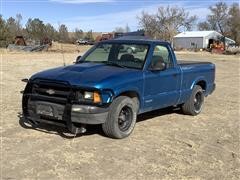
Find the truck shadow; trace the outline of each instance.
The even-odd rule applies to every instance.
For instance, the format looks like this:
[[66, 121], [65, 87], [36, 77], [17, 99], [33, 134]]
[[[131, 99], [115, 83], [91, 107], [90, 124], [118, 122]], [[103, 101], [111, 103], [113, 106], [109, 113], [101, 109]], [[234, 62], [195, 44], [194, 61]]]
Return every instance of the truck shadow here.
[[83, 134], [73, 134], [65, 127], [58, 126], [49, 124], [41, 123], [40, 123], [36, 125], [29, 124], [27, 120], [23, 117], [22, 113], [18, 113], [19, 123], [20, 126], [26, 129], [29, 129], [38, 131], [50, 134], [53, 134], [58, 135], [62, 137], [67, 139], [71, 139], [83, 136], [91, 135], [95, 134], [99, 134], [104, 136], [103, 132], [100, 131], [100, 127], [99, 129], [96, 125], [96, 128], [90, 127], [92, 126], [87, 127], [87, 132]]
[[153, 118], [163, 116], [169, 114], [182, 114], [181, 109], [177, 107], [176, 108], [172, 107], [167, 107], [169, 108], [165, 108], [161, 109], [148, 112], [138, 115], [137, 119], [137, 123], [148, 120], [151, 120]]
[[[71, 139], [83, 136], [87, 136], [91, 135], [98, 134], [102, 136], [106, 137], [102, 130], [101, 125], [91, 125], [87, 126], [87, 132], [86, 132], [83, 134], [76, 134], [76, 135], [69, 132], [69, 130], [65, 127], [64, 127], [53, 125], [42, 123], [35, 125], [29, 124], [25, 118], [23, 117], [22, 113], [18, 112], [19, 124], [22, 127], [26, 129], [30, 129], [35, 130], [46, 133], [58, 135], [62, 137], [67, 139]], [[145, 113], [138, 115], [137, 119], [137, 123], [139, 123], [143, 121], [151, 120], [153, 118], [163, 116], [169, 114], [175, 113], [177, 114], [181, 114], [181, 113], [180, 109], [175, 108], [175, 109], [171, 107], [172, 108], [167, 108], [153, 111]]]

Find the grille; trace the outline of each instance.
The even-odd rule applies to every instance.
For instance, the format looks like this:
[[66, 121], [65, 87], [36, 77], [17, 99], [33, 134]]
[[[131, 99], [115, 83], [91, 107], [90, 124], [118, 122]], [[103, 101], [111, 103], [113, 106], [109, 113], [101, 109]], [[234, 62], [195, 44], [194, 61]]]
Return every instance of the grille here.
[[68, 86], [64, 84], [55, 83], [47, 82], [37, 82], [39, 83], [34, 83], [32, 86], [31, 100], [35, 100], [46, 101], [56, 103], [65, 104], [72, 93], [71, 92], [71, 88]]

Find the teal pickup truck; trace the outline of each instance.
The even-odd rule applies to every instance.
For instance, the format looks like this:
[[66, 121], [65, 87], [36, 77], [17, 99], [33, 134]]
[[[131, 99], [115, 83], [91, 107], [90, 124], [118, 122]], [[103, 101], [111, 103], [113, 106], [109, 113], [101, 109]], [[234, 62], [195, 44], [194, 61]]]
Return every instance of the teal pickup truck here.
[[122, 37], [117, 39], [100, 42], [94, 46], [81, 57], [79, 56], [75, 64], [47, 70], [37, 73], [28, 80], [23, 94], [22, 107], [24, 118], [33, 124], [46, 123], [64, 126], [68, 128], [72, 133], [82, 133], [86, 131], [87, 125], [96, 124], [101, 124], [104, 132], [107, 136], [114, 138], [124, 138], [131, 134], [136, 123], [137, 115], [143, 113], [171, 106], [177, 106], [181, 107], [184, 114], [196, 116], [203, 110], [204, 98], [213, 92], [215, 88], [215, 65], [209, 62], [185, 61], [177, 61], [174, 52], [169, 43], [162, 41], [148, 39], [141, 37]]

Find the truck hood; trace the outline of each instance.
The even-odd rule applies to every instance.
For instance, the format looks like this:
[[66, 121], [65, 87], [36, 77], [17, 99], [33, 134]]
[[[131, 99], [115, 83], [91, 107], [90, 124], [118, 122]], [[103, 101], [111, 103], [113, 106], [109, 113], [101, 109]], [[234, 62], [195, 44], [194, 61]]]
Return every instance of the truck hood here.
[[82, 63], [80, 64], [70, 65], [47, 70], [37, 73], [31, 77], [31, 80], [38, 79], [45, 79], [57, 81], [63, 81], [68, 82], [71, 86], [92, 87], [99, 88], [104, 87], [108, 87], [112, 85], [110, 84], [115, 84], [122, 83], [129, 80], [129, 79], [133, 80], [137, 78], [137, 77], [140, 78], [141, 70], [111, 66], [103, 64], [93, 63]]

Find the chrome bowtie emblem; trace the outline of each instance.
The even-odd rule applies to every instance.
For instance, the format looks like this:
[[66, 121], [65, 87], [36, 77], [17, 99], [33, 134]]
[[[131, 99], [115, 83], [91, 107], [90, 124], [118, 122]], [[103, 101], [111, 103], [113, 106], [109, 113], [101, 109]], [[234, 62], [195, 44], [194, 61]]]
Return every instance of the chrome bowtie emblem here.
[[49, 89], [45, 92], [51, 95], [55, 93], [56, 92], [52, 89]]

